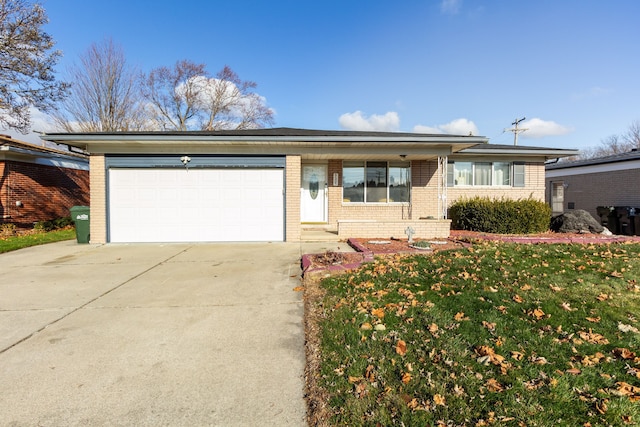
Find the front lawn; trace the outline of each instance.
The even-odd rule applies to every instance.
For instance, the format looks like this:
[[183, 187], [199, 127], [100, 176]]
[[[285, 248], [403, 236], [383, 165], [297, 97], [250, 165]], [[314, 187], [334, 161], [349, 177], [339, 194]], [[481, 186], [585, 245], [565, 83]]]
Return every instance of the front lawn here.
[[[310, 345], [307, 377], [311, 424], [327, 425], [482, 426], [617, 426], [640, 425], [640, 244], [581, 245], [531, 245], [479, 243], [469, 248], [432, 254], [380, 259], [356, 272], [324, 280], [321, 285], [308, 282], [307, 328]], [[313, 299], [313, 289], [325, 294]]]
[[56, 230], [47, 232], [43, 231], [39, 232], [32, 232], [24, 234], [6, 237], [0, 237], [0, 253], [21, 249], [26, 247], [61, 241], [66, 240], [75, 239], [75, 229], [70, 227], [65, 229]]

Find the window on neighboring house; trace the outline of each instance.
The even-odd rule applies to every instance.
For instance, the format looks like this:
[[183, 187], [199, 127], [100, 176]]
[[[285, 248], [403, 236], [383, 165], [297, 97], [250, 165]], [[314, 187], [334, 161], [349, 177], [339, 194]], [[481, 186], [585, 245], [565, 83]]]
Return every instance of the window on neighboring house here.
[[447, 187], [464, 186], [502, 186], [525, 187], [525, 162], [467, 162], [449, 161], [447, 169]]
[[383, 203], [410, 202], [410, 166], [407, 162], [355, 161], [344, 161], [343, 166], [343, 201], [350, 203]]

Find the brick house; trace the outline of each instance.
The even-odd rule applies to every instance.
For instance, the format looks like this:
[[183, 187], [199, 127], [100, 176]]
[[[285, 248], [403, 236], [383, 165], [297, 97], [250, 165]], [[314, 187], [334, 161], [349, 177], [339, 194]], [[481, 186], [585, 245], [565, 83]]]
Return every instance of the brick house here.
[[613, 155], [592, 159], [546, 164], [546, 183], [547, 191], [546, 200], [552, 207], [554, 214], [559, 214], [568, 210], [579, 209], [585, 210], [592, 214], [596, 219], [601, 219], [597, 210], [597, 206], [626, 206], [640, 208], [640, 190], [638, 186], [640, 182], [640, 151], [634, 150], [627, 153]]
[[89, 164], [87, 155], [59, 150], [19, 141], [8, 136], [0, 136], [0, 223], [12, 223], [21, 227], [32, 227], [34, 222], [54, 219], [69, 216], [69, 207], [76, 205], [89, 205]]
[[307, 228], [321, 228], [335, 232], [340, 237], [379, 237], [402, 236], [410, 225], [421, 238], [447, 237], [449, 233], [448, 206], [459, 198], [476, 195], [517, 198], [533, 197], [544, 201], [544, 164], [546, 160], [578, 154], [575, 150], [490, 145], [486, 137], [383, 132], [332, 131], [277, 128], [207, 132], [156, 132], [49, 134], [42, 139], [78, 147], [90, 153], [91, 177], [91, 242], [259, 241], [301, 241]]

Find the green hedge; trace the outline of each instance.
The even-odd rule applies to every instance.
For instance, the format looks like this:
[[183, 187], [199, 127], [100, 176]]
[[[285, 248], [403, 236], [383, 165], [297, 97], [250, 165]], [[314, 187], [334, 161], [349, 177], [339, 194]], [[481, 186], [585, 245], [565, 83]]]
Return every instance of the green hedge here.
[[545, 203], [531, 198], [515, 200], [509, 199], [492, 199], [485, 197], [475, 197], [475, 198], [459, 200], [450, 207], [449, 216], [452, 221], [452, 229], [467, 230], [503, 234], [527, 234], [545, 232], [549, 230], [551, 215], [551, 207]]
[[52, 220], [35, 222], [34, 229], [38, 231], [50, 231], [54, 230], [61, 229], [74, 224], [70, 217], [63, 217]]

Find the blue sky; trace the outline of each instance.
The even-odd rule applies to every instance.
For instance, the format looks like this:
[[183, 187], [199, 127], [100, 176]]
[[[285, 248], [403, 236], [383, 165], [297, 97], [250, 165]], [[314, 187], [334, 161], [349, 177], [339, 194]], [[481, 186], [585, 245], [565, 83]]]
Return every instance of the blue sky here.
[[583, 148], [595, 146], [608, 136], [625, 132], [632, 122], [640, 119], [640, 25], [640, 2], [633, 0], [400, 0], [293, 0], [289, 1], [227, 0], [176, 1], [160, 0], [41, 0], [51, 21], [46, 28], [65, 55], [57, 67], [62, 73], [91, 43], [110, 38], [122, 46], [130, 63], [145, 71], [186, 59], [205, 64], [212, 74], [228, 64], [243, 79], [257, 82], [257, 91], [275, 111], [275, 127], [464, 133], [488, 136], [491, 143], [513, 144], [513, 134], [505, 131], [516, 118], [527, 117], [521, 125], [530, 129], [520, 135], [519, 144], [559, 148]]

